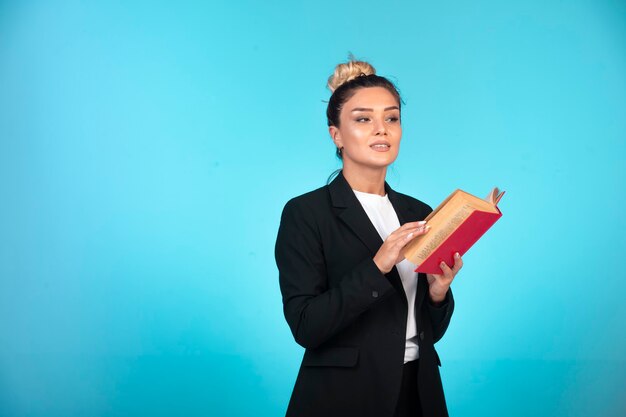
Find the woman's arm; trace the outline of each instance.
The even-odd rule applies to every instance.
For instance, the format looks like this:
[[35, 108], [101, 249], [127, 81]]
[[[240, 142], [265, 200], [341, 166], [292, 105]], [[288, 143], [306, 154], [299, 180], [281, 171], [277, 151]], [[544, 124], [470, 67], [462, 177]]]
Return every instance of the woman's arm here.
[[427, 299], [426, 303], [431, 319], [433, 331], [433, 343], [435, 343], [441, 339], [445, 333], [449, 325], [454, 308], [454, 300], [451, 289], [449, 289], [443, 301], [439, 303], [434, 304], [427, 294]]
[[463, 266], [463, 262], [459, 253], [456, 253], [454, 257], [455, 262], [451, 269], [445, 262], [441, 262], [440, 267], [443, 274], [427, 274], [427, 278], [429, 289], [428, 296], [428, 303], [433, 325], [433, 334], [434, 342], [437, 342], [444, 334], [449, 324], [452, 313], [454, 309], [454, 302], [451, 291], [450, 286], [457, 274]]
[[359, 316], [395, 290], [370, 257], [366, 258], [341, 279], [337, 287], [329, 288], [321, 238], [317, 225], [311, 211], [299, 200], [291, 200], [284, 208], [279, 229], [275, 250], [276, 261], [279, 271], [279, 280], [283, 301], [284, 313], [296, 342], [306, 348], [314, 348], [322, 344], [353, 322]]

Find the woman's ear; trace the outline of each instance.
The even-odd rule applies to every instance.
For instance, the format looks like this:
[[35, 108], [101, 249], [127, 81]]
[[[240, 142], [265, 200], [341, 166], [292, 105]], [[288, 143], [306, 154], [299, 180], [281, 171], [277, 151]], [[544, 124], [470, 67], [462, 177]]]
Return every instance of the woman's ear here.
[[339, 130], [336, 126], [329, 126], [329, 133], [334, 143], [337, 148], [343, 148], [343, 143], [341, 138], [341, 134]]

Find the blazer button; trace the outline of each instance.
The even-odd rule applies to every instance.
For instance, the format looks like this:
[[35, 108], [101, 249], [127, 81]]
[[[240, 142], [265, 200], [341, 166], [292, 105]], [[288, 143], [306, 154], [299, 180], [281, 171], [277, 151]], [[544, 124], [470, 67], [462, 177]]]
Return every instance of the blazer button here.
[[421, 341], [422, 340], [423, 342], [424, 338], [424, 331], [422, 331], [419, 333], [419, 337]]
[[373, 298], [377, 298], [379, 295], [378, 291], [372, 291], [372, 296]]

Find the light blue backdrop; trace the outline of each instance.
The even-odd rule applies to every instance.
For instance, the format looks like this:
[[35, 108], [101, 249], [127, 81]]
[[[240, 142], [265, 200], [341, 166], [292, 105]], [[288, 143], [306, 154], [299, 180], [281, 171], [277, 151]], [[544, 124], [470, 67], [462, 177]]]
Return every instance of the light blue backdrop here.
[[283, 416], [303, 351], [293, 340], [283, 317], [273, 249], [281, 208], [288, 199], [322, 185], [339, 164], [325, 126], [326, 77], [350, 52], [373, 63], [381, 73], [397, 81], [405, 100], [402, 154], [387, 176], [391, 186], [435, 206], [457, 186], [483, 196], [495, 184], [508, 191], [500, 206], [505, 216], [465, 257], [465, 267], [453, 285], [458, 306], [446, 337], [437, 345], [443, 362], [442, 370], [451, 416], [626, 416], [625, 248], [626, 158], [626, 4], [622, 1], [391, 1], [243, 2], [5, 1], [0, 4], [0, 416]]

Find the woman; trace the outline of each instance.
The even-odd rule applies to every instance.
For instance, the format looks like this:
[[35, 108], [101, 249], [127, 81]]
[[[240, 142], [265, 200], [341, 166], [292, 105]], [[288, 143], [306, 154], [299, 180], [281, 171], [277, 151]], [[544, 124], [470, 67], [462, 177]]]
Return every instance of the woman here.
[[327, 111], [329, 133], [343, 162], [343, 170], [328, 185], [290, 200], [283, 210], [275, 251], [285, 316], [296, 341], [306, 349], [287, 411], [287, 416], [361, 417], [424, 416], [448, 416], [438, 366], [440, 362], [433, 345], [443, 336], [455, 306], [449, 286], [463, 264], [457, 253], [453, 266], [442, 263], [440, 276], [413, 273], [415, 266], [403, 258], [402, 248], [417, 236], [428, 232], [428, 227], [423, 220], [433, 209], [420, 201], [392, 190], [385, 181], [387, 168], [397, 157], [402, 134], [401, 119], [401, 99], [395, 86], [385, 78], [376, 75], [373, 67], [364, 61], [352, 61], [337, 66], [328, 83], [332, 92]]

